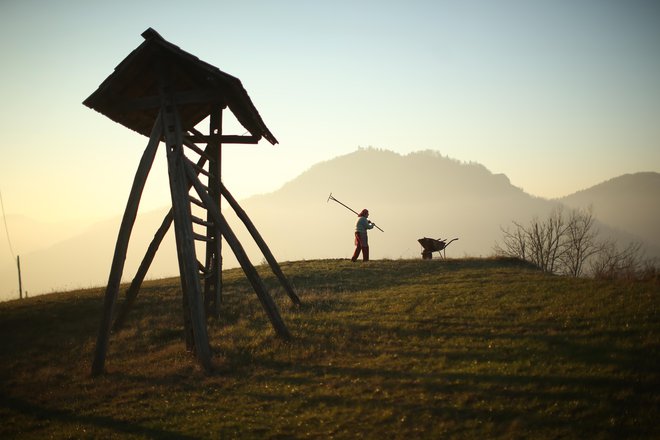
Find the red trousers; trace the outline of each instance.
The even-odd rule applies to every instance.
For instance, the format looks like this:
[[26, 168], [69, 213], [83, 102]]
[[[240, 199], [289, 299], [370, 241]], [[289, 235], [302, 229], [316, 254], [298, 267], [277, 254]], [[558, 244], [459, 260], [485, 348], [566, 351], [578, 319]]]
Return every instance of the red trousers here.
[[368, 242], [366, 239], [366, 232], [365, 237], [361, 237], [359, 232], [355, 231], [355, 250], [353, 255], [351, 259], [354, 263], [358, 258], [361, 251], [363, 256], [363, 261], [369, 261], [369, 249]]

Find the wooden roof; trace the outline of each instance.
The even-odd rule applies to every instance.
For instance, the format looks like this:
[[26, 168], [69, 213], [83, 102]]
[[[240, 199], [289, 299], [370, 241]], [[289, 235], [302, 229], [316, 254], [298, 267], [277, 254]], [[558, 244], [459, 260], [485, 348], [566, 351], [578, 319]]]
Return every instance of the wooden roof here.
[[133, 51], [116, 67], [114, 72], [82, 103], [132, 130], [149, 137], [161, 104], [159, 91], [160, 79], [169, 75], [169, 83], [176, 100], [183, 129], [189, 130], [208, 116], [213, 110], [226, 105], [244, 127], [255, 139], [255, 143], [262, 137], [266, 138], [272, 145], [278, 142], [266, 126], [239, 79], [230, 75], [186, 52], [162, 38], [155, 30], [149, 28], [142, 35], [146, 40]]

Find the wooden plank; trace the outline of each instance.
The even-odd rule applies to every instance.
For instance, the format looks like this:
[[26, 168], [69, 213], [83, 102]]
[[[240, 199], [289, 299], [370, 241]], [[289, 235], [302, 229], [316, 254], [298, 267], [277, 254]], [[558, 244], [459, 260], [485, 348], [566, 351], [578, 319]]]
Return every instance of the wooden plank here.
[[184, 167], [189, 179], [192, 183], [199, 197], [207, 204], [208, 210], [212, 215], [218, 229], [227, 242], [234, 253], [263, 307], [272, 325], [278, 336], [284, 339], [290, 339], [291, 336], [282, 319], [275, 303], [272, 298], [268, 293], [263, 281], [250, 261], [244, 249], [217, 207], [206, 193], [194, 172], [193, 168], [186, 162]]
[[103, 314], [97, 339], [94, 358], [92, 364], [92, 375], [96, 376], [104, 371], [105, 360], [110, 334], [113, 313], [118, 293], [131, 233], [136, 218], [143, 189], [155, 157], [162, 133], [161, 120], [158, 116], [153, 126], [148, 145], [143, 154], [138, 167], [129, 196], [120, 227], [114, 253], [108, 282], [105, 293]]
[[268, 246], [246, 213], [221, 182], [220, 186], [222, 194], [244, 224], [259, 247], [270, 266], [272, 271], [277, 277], [290, 298], [295, 305], [300, 305], [301, 301], [294, 291], [292, 286], [282, 271], [277, 261], [274, 257]]

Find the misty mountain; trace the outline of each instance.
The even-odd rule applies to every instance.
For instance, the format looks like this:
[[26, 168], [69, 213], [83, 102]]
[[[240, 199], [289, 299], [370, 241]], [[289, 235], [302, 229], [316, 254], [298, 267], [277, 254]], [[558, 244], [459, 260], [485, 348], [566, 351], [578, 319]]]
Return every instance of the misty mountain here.
[[[660, 219], [657, 202], [660, 192], [657, 173], [643, 173], [617, 178], [559, 200], [549, 200], [532, 196], [511, 184], [506, 176], [492, 173], [479, 163], [464, 163], [428, 150], [405, 155], [370, 148], [364, 149], [317, 164], [274, 192], [245, 199], [241, 204], [279, 261], [327, 258], [349, 258], [353, 250], [353, 230], [357, 215], [327, 198], [330, 194], [357, 211], [368, 207], [371, 219], [385, 231], [370, 230], [371, 257], [375, 259], [422, 258], [418, 238], [460, 238], [445, 249], [448, 257], [487, 256], [493, 254], [493, 246], [502, 236], [501, 227], [511, 226], [512, 221], [525, 223], [534, 217], [544, 218], [561, 203], [574, 207], [594, 206], [600, 232], [626, 244], [634, 239], [657, 244]], [[34, 293], [104, 285], [107, 281], [121, 216], [95, 225], [75, 236], [21, 256], [25, 288]], [[132, 236], [122, 281], [131, 280], [153, 236], [168, 209], [139, 213]], [[173, 233], [170, 229], [148, 274], [148, 279], [177, 275], [178, 271]], [[226, 202], [223, 211], [254, 264], [265, 262], [258, 248]], [[15, 261], [0, 264], [0, 299], [17, 298]], [[236, 267], [238, 262], [224, 243], [224, 268]], [[650, 256], [660, 255], [659, 246], [651, 247]]]
[[[492, 173], [479, 163], [463, 163], [429, 150], [403, 155], [392, 152], [374, 149], [363, 149], [316, 165], [274, 193], [249, 198], [243, 202], [243, 206], [267, 239], [277, 257], [283, 259], [350, 257], [352, 249], [355, 215], [337, 203], [327, 200], [330, 194], [357, 211], [368, 207], [371, 219], [386, 231], [370, 231], [371, 258], [418, 258], [422, 252], [417, 238], [460, 238], [446, 249], [447, 256], [491, 256], [494, 243], [502, 238], [501, 228], [511, 225], [513, 221], [527, 223], [534, 217], [544, 218], [561, 202], [532, 196], [512, 185], [505, 175]], [[605, 216], [606, 222], [600, 218], [600, 200], [585, 198], [586, 204], [577, 199], [571, 200], [570, 207], [586, 207], [593, 204], [599, 221], [596, 226], [602, 235], [626, 244], [633, 240], [650, 244], [647, 250], [651, 256], [660, 255], [660, 246], [653, 246], [653, 232], [649, 227], [660, 223], [657, 207], [643, 211], [628, 204], [629, 209], [625, 217]], [[657, 200], [660, 189], [648, 183], [651, 189], [645, 193], [647, 198]], [[625, 190], [614, 184], [609, 188], [616, 197]], [[631, 226], [646, 224], [646, 228]]]
[[[121, 218], [115, 217], [78, 230], [78, 234], [71, 236], [53, 244], [48, 239], [44, 239], [46, 244], [37, 250], [29, 251], [23, 248], [21, 255], [23, 290], [33, 294], [98, 286], [107, 282]], [[131, 237], [124, 275], [124, 281], [130, 281], [136, 270], [154, 234], [168, 209], [168, 208], [139, 214]], [[157, 278], [175, 274], [177, 269], [176, 256], [172, 234], [168, 234], [150, 271], [149, 278]], [[16, 264], [0, 264], [0, 299], [17, 298], [18, 292]], [[15, 227], [17, 235], [26, 233], [19, 227]], [[60, 230], [53, 229], [52, 236], [60, 236]]]
[[623, 175], [557, 200], [569, 207], [582, 207], [593, 206], [595, 216], [602, 222], [611, 226], [634, 234], [644, 241], [660, 248], [660, 173], [650, 172], [642, 172]]
[[242, 204], [257, 225], [261, 225], [276, 254], [285, 259], [346, 257], [352, 254], [355, 215], [337, 203], [327, 200], [329, 193], [357, 211], [368, 207], [371, 219], [386, 232], [371, 230], [370, 235], [372, 258], [416, 258], [422, 253], [417, 238], [460, 238], [447, 249], [447, 256], [490, 255], [495, 241], [501, 234], [500, 225], [508, 225], [513, 220], [525, 221], [535, 214], [544, 216], [558, 203], [530, 196], [511, 184], [506, 176], [493, 174], [480, 164], [459, 162], [430, 151], [414, 153], [403, 156], [389, 151], [364, 149], [316, 165], [274, 193], [250, 198]]

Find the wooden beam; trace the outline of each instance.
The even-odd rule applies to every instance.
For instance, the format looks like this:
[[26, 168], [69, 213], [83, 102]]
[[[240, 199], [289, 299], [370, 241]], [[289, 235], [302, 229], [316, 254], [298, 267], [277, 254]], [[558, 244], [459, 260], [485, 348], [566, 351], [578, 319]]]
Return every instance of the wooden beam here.
[[[213, 221], [213, 216], [207, 211], [207, 235], [210, 239], [206, 246], [206, 267], [210, 276], [206, 277], [204, 283], [204, 295], [207, 314], [217, 319], [219, 315], [222, 298], [222, 240], [220, 235], [216, 233], [217, 229]], [[216, 203], [221, 212], [221, 194], [220, 190], [221, 174], [221, 144], [219, 139], [222, 134], [222, 108], [218, 108], [211, 113], [209, 125], [210, 140], [206, 148], [209, 152], [208, 194]]]
[[268, 293], [265, 285], [252, 264], [240, 242], [233, 232], [218, 208], [203, 187], [196, 176], [190, 163], [186, 160], [184, 168], [189, 180], [192, 184], [199, 196], [207, 206], [208, 211], [210, 212], [219, 231], [226, 240], [240, 264], [245, 274], [252, 286], [278, 336], [284, 339], [290, 339], [291, 336], [281, 317], [274, 301]]
[[257, 144], [261, 138], [261, 136], [257, 136], [251, 135], [252, 136], [229, 135], [222, 135], [219, 140], [224, 144], [228, 143], [233, 144]]
[[191, 140], [184, 137], [183, 141], [184, 145], [192, 150], [196, 153], [201, 157], [203, 157], [207, 160], [211, 159], [211, 156], [205, 151], [200, 148], [193, 142]]
[[208, 235], [204, 235], [196, 233], [193, 232], [193, 236], [194, 240], [199, 241], [206, 242], [210, 242], [214, 239], [211, 237], [206, 236]]
[[205, 135], [194, 129], [189, 129], [189, 138], [195, 143], [208, 143], [212, 142], [214, 137], [219, 136], [219, 142], [225, 144], [225, 143], [236, 144], [257, 144], [260, 140], [262, 136], [257, 136], [251, 135], [247, 136], [237, 135]]
[[114, 253], [113, 260], [105, 293], [103, 316], [97, 339], [95, 353], [92, 365], [92, 375], [96, 376], [103, 372], [111, 327], [113, 313], [118, 293], [131, 233], [136, 218], [141, 196], [159, 144], [162, 132], [162, 118], [158, 117], [153, 126], [148, 145], [143, 154], [137, 170], [129, 196], [120, 227]]
[[[188, 315], [191, 322], [196, 358], [207, 373], [212, 370], [211, 353], [206, 325], [206, 319], [202, 301], [201, 288], [197, 272], [197, 261], [193, 234], [186, 173], [188, 160], [183, 153], [183, 139], [182, 130], [176, 104], [171, 98], [164, 94], [164, 98], [162, 114], [167, 156], [175, 233], [183, 294], [189, 308], [189, 315], [184, 314], [184, 322]], [[195, 172], [191, 170], [192, 174], [196, 176]]]
[[206, 207], [203, 202], [196, 198], [190, 195], [188, 198], [190, 202], [196, 205], [201, 208], [206, 209]]
[[268, 246], [244, 210], [240, 206], [236, 200], [229, 192], [222, 183], [220, 185], [222, 194], [244, 224], [259, 247], [270, 266], [273, 272], [277, 277], [294, 304], [300, 305], [301, 301], [294, 291], [290, 283], [282, 271], [277, 261], [274, 257]]
[[191, 167], [192, 165], [196, 170], [197, 172], [202, 174], [208, 177], [209, 176], [209, 172], [193, 163], [191, 163]]
[[202, 219], [193, 215], [191, 216], [193, 223], [198, 224], [202, 226], [209, 227], [214, 227], [214, 226], [213, 222], [210, 222]]

